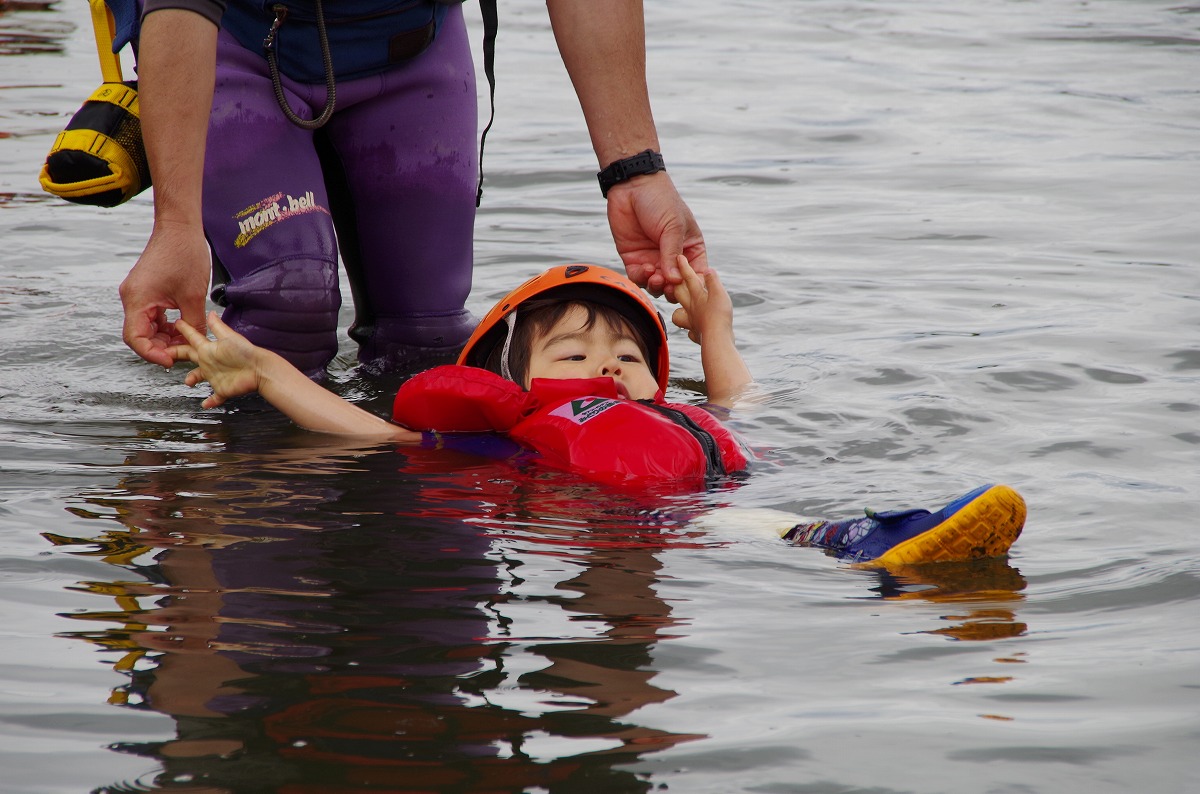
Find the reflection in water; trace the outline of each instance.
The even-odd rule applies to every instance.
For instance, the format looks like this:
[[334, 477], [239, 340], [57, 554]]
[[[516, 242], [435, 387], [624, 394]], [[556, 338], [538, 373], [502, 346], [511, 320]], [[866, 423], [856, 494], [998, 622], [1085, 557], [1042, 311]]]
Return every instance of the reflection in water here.
[[[111, 580], [80, 583], [86, 591], [114, 599], [118, 607], [67, 616], [96, 625], [66, 634], [124, 654], [116, 668], [130, 679], [109, 698], [114, 706], [151, 710], [173, 717], [177, 736], [166, 741], [121, 743], [113, 749], [154, 759], [161, 767], [154, 784], [163, 789], [243, 792], [264, 790], [523, 791], [536, 787], [575, 791], [648, 791], [652, 782], [621, 767], [639, 757], [700, 736], [665, 732], [637, 723], [637, 709], [672, 699], [676, 693], [656, 686], [652, 651], [681, 621], [655, 592], [662, 550], [712, 545], [687, 520], [701, 502], [676, 499], [674, 512], [662, 512], [663, 502], [608, 492], [563, 474], [519, 472], [508, 465], [441, 450], [390, 450], [303, 446], [256, 453], [245, 429], [257, 419], [232, 415], [199, 438], [153, 429], [144, 432], [151, 449], [126, 459], [128, 473], [115, 488], [81, 494], [76, 516], [115, 523], [90, 539], [44, 533], [49, 542], [108, 562], [118, 571]], [[1026, 629], [1002, 603], [1021, 601], [1025, 580], [1005, 559], [896, 568], [876, 573], [879, 597], [947, 604], [946, 627], [932, 631], [959, 641], [1019, 637]], [[1001, 683], [1001, 677], [978, 677], [957, 683]]]
[[1023, 636], [1027, 630], [1027, 624], [1018, 621], [1015, 609], [997, 608], [997, 603], [1022, 601], [1026, 582], [1021, 573], [1010, 565], [1006, 557], [958, 562], [896, 566], [879, 573], [880, 583], [874, 590], [883, 598], [897, 600], [918, 599], [955, 607], [955, 611], [941, 616], [952, 625], [927, 632], [959, 640], [994, 640]]
[[[115, 567], [112, 578], [78, 585], [117, 606], [67, 616], [88, 626], [65, 634], [123, 654], [115, 667], [129, 679], [109, 697], [115, 707], [151, 710], [173, 718], [177, 735], [157, 742], [122, 742], [114, 750], [155, 759], [159, 789], [198, 791], [528, 791], [649, 791], [653, 781], [626, 768], [640, 757], [704, 736], [663, 731], [638, 722], [638, 709], [671, 700], [677, 694], [655, 685], [654, 646], [678, 633], [683, 621], [656, 592], [663, 550], [719, 545], [689, 520], [720, 496], [639, 497], [616, 493], [560, 473], [526, 470], [450, 451], [315, 446], [311, 434], [293, 447], [272, 421], [252, 412], [194, 429], [151, 427], [141, 433], [147, 449], [125, 459], [126, 474], [115, 487], [81, 493], [73, 514], [109, 524], [89, 539], [44, 532], [45, 539], [71, 553], [98, 557]], [[1026, 628], [1004, 604], [1020, 602], [1026, 581], [1005, 559], [900, 567], [874, 574], [879, 597], [946, 604], [946, 627], [931, 631], [959, 641], [1019, 637]], [[957, 683], [1002, 683], [997, 675]]]
[[37, 12], [51, 12], [55, 3], [50, 1], [38, 2], [34, 0], [0, 0], [0, 56], [7, 56], [51, 53], [60, 54], [65, 51], [65, 41], [74, 30], [74, 25], [66, 21], [57, 13], [45, 14]]
[[[110, 698], [115, 705], [156, 711], [173, 717], [178, 735], [169, 741], [120, 744], [116, 750], [154, 758], [162, 769], [155, 785], [175, 790], [244, 791], [288, 790], [521, 791], [542, 785], [574, 791], [645, 791], [649, 782], [617, 765], [694, 737], [651, 729], [630, 718], [640, 708], [675, 696], [652, 683], [651, 650], [676, 621], [655, 591], [660, 549], [701, 543], [678, 522], [651, 514], [635, 501], [556, 474], [527, 479], [505, 465], [440, 452], [300, 448], [260, 453], [240, 451], [238, 440], [208, 437], [197, 451], [143, 453], [127, 461], [130, 472], [114, 490], [84, 494], [76, 515], [120, 523], [88, 540], [46, 533], [50, 542], [105, 559], [118, 569], [112, 580], [81, 583], [88, 591], [116, 599], [117, 609], [69, 615], [97, 625], [67, 634], [125, 654], [118, 667], [130, 680]], [[236, 434], [234, 421], [212, 431]], [[156, 449], [184, 446], [159, 438]]]

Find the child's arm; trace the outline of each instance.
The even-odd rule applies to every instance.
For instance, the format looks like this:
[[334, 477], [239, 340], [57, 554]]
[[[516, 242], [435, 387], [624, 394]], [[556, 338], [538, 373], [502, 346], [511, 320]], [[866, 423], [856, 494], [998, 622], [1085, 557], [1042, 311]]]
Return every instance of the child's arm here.
[[732, 301], [713, 269], [700, 275], [695, 272], [684, 257], [680, 255], [678, 264], [683, 281], [675, 287], [675, 296], [681, 306], [672, 316], [672, 323], [688, 330], [690, 338], [700, 344], [702, 364], [710, 402], [725, 407], [731, 407], [737, 396], [754, 381], [734, 342]]
[[199, 365], [184, 378], [189, 387], [208, 381], [214, 392], [201, 405], [207, 408], [220, 406], [229, 398], [257, 391], [269, 402], [299, 425], [309, 430], [335, 434], [373, 437], [400, 443], [420, 443], [421, 433], [398, 426], [355, 406], [312, 381], [283, 358], [270, 351], [256, 346], [224, 324], [214, 312], [209, 312], [207, 325], [217, 339], [211, 340], [183, 320], [176, 321], [176, 326], [189, 343], [168, 349], [175, 361], [188, 360]]

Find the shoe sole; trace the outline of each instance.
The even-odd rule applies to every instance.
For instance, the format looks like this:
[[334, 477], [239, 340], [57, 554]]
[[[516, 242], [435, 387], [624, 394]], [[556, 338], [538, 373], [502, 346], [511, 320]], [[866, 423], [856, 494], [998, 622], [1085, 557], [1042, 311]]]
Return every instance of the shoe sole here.
[[898, 544], [879, 557], [862, 563], [856, 563], [854, 567], [872, 568], [935, 562], [958, 561], [1000, 556], [1006, 554], [1023, 529], [1026, 516], [1026, 505], [1022, 497], [1013, 489], [1004, 485], [996, 485], [985, 491], [940, 524], [916, 536]]

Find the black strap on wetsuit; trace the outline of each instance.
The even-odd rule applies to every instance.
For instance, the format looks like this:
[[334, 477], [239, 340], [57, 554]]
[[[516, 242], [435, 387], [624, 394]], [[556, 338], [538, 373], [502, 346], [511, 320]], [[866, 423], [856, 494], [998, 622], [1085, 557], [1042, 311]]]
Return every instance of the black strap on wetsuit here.
[[[271, 8], [276, 17], [263, 45], [270, 70], [275, 96], [280, 107], [289, 121], [304, 129], [312, 130], [319, 129], [331, 118], [336, 102], [336, 85], [323, 13], [322, 0], [315, 0], [317, 25], [326, 80], [326, 101], [322, 112], [317, 118], [310, 120], [300, 118], [288, 104], [282, 88], [275, 40], [278, 30], [287, 17], [288, 9], [284, 4], [276, 4]], [[484, 72], [489, 85], [489, 119], [480, 137], [476, 207], [480, 206], [483, 192], [483, 157], [486, 137], [493, 124], [495, 116], [495, 48], [498, 26], [498, 16], [496, 0], [479, 0], [484, 29], [483, 34], [483, 62]]]
[[488, 122], [481, 134], [478, 165], [479, 171], [476, 202], [476, 207], [480, 206], [483, 189], [483, 156], [485, 139], [493, 124], [495, 115], [495, 75], [494, 71], [495, 51], [498, 23], [496, 0], [480, 0], [480, 7], [484, 26], [483, 45], [483, 63], [485, 75], [489, 84], [490, 113]]
[[336, 83], [323, 13], [322, 0], [315, 0], [317, 25], [326, 81], [326, 102], [321, 114], [315, 119], [307, 120], [300, 117], [292, 110], [283, 92], [279, 70], [275, 39], [279, 29], [287, 17], [288, 10], [285, 5], [276, 3], [272, 8], [275, 18], [271, 28], [263, 44], [271, 74], [274, 91], [278, 103], [285, 115], [293, 124], [308, 130], [319, 129], [332, 117], [336, 101]]

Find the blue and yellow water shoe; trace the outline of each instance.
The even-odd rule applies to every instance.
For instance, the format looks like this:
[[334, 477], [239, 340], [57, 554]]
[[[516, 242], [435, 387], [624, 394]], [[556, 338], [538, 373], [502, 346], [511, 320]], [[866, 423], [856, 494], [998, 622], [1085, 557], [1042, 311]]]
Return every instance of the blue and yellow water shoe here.
[[794, 545], [818, 547], [830, 551], [843, 560], [872, 567], [963, 560], [1000, 556], [1006, 553], [1022, 531], [1026, 515], [1025, 501], [1016, 491], [1006, 485], [986, 485], [961, 496], [934, 513], [923, 509], [880, 512], [868, 510], [863, 518], [834, 522], [801, 523], [785, 531], [782, 537]]

